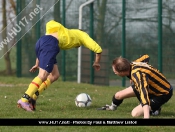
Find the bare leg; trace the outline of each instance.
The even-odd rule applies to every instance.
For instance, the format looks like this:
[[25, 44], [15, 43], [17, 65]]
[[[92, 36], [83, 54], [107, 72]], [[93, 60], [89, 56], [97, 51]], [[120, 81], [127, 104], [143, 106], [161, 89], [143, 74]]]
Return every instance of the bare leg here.
[[136, 96], [134, 92], [132, 87], [131, 86], [127, 88], [118, 92], [115, 94], [115, 98], [119, 100], [131, 97], [135, 97]]

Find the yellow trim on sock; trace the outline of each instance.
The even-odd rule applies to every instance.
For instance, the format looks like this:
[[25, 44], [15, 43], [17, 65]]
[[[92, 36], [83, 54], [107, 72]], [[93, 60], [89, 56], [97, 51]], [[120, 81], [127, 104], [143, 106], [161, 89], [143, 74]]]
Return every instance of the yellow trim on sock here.
[[21, 98], [22, 102], [27, 102], [29, 101], [25, 98]]
[[[29, 86], [26, 92], [25, 93], [29, 95], [31, 97], [32, 97], [34, 93], [38, 90], [38, 86], [39, 88], [42, 83], [42, 81], [39, 77], [35, 77], [29, 85]], [[22, 102], [24, 99], [24, 103], [26, 99], [24, 98], [22, 98]]]
[[[38, 90], [39, 94], [39, 95], [51, 85], [51, 82], [49, 78], [47, 78], [47, 80], [41, 84]], [[35, 100], [39, 97], [35, 94], [33, 96], [34, 101]]]

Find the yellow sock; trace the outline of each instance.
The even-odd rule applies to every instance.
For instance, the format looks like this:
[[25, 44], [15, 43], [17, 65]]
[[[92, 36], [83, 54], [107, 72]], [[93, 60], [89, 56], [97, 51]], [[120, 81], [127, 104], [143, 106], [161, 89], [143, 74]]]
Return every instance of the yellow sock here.
[[47, 80], [42, 83], [39, 88], [37, 92], [35, 92], [34, 96], [33, 94], [33, 99], [36, 100], [40, 94], [50, 86], [51, 82], [49, 78], [47, 78]]
[[[39, 77], [35, 77], [29, 85], [28, 89], [27, 90], [24, 95], [25, 97], [26, 95], [30, 97], [27, 98], [34, 96], [33, 95], [38, 89], [42, 83], [42, 81]], [[20, 99], [24, 102], [28, 102], [28, 99], [24, 97], [23, 97]]]

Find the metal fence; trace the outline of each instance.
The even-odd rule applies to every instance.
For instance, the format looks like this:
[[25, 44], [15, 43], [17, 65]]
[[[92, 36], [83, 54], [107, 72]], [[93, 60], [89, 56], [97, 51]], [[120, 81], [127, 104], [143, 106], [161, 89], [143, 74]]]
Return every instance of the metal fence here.
[[[101, 71], [89, 73], [92, 69], [91, 63], [93, 56], [90, 51], [83, 52], [82, 55], [85, 58], [81, 60], [83, 65], [82, 72], [82, 82], [87, 83], [91, 83], [101, 85], [110, 85], [110, 82], [114, 80], [122, 80], [120, 85], [125, 86], [125, 80], [114, 75], [111, 68], [111, 63], [114, 58], [118, 56], [122, 56], [132, 61], [136, 59], [143, 54], [148, 54], [150, 57], [150, 64], [154, 66], [164, 73], [167, 78], [171, 79], [175, 78], [175, 71], [174, 67], [175, 59], [175, 13], [175, 4], [174, 0], [150, 0], [146, 1], [134, 0], [95, 0], [93, 4], [83, 7], [82, 28], [83, 30], [90, 34], [90, 36], [100, 44], [104, 51], [103, 53], [101, 65]], [[37, 40], [41, 35], [45, 34], [45, 23], [52, 19], [56, 19], [68, 28], [79, 28], [79, 7], [88, 0], [60, 0], [53, 8], [49, 9], [45, 16], [38, 21], [34, 27], [17, 43], [17, 76], [35, 76], [27, 71], [35, 64], [35, 54], [34, 47]], [[58, 65], [63, 81], [77, 81], [78, 48], [65, 51], [61, 51], [57, 57]], [[38, 3], [43, 9], [48, 8], [49, 4], [46, 0], [36, 0], [34, 4]], [[28, 0], [23, 0], [24, 4], [22, 8], [17, 3], [17, 8], [22, 10], [25, 7], [31, 9], [34, 7], [27, 7]], [[93, 22], [93, 29], [91, 26]], [[91, 12], [93, 12], [93, 17], [91, 13]]]

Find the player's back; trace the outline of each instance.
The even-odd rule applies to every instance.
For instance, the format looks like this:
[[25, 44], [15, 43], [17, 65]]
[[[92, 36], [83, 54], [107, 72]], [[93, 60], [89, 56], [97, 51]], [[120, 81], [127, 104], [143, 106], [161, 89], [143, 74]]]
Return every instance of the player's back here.
[[59, 41], [59, 47], [62, 49], [68, 49], [77, 47], [81, 46], [82, 43], [81, 40], [82, 33], [80, 32], [83, 32], [77, 29], [70, 29], [70, 30], [64, 27], [64, 26], [57, 22], [53, 20], [49, 21], [46, 25], [46, 35], [51, 34], [56, 32], [58, 33], [58, 37], [57, 37]]
[[[138, 62], [133, 62], [132, 65], [132, 70], [131, 75], [132, 79], [136, 79], [140, 80], [136, 82], [140, 82], [142, 80], [145, 86], [146, 86], [147, 82], [149, 85], [149, 93], [157, 95], [160, 95], [164, 93], [168, 93], [171, 86], [170, 85], [170, 84], [162, 73], [158, 72], [160, 71], [150, 65], [146, 64], [148, 63]], [[145, 79], [141, 78], [141, 76], [144, 77], [145, 75]], [[156, 88], [157, 92], [155, 90]], [[143, 74], [140, 74], [141, 73]], [[162, 92], [159, 92], [160, 91]]]

